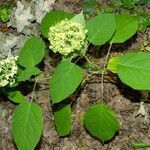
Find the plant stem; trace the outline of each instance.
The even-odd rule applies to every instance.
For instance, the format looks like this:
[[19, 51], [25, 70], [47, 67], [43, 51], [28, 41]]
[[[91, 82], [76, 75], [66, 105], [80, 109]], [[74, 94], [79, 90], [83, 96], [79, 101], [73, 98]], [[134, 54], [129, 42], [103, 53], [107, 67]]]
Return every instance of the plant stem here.
[[102, 97], [101, 97], [103, 101], [104, 95], [104, 75], [105, 73], [108, 60], [108, 59], [112, 45], [113, 44], [110, 44], [108, 50], [104, 63], [104, 66], [102, 71], [101, 82], [101, 93]]
[[82, 81], [81, 85], [82, 85], [87, 81], [85, 80], [89, 80], [87, 79], [96, 73], [92, 73], [88, 75], [87, 75], [83, 81]]
[[36, 83], [37, 85], [37, 80], [35, 80], [35, 81], [32, 93], [31, 98], [31, 103], [33, 101], [35, 93]]
[[91, 62], [87, 56], [85, 54], [84, 57], [87, 61], [87, 62], [91, 64]]
[[39, 81], [48, 80], [52, 77], [47, 77], [49, 78], [37, 78], [31, 79], [28, 81]]
[[96, 66], [99, 68], [99, 66], [93, 62], [85, 55], [84, 56], [84, 57], [87, 61], [88, 63]]
[[134, 142], [132, 146], [137, 149], [146, 147], [150, 147], [150, 144], [148, 144], [140, 142], [135, 142], [135, 144]]

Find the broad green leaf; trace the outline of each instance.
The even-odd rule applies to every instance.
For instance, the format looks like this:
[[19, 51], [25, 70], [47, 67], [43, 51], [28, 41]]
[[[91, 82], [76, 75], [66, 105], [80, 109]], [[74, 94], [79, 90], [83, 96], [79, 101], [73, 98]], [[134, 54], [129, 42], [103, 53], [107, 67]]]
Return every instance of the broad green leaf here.
[[116, 30], [112, 38], [110, 43], [122, 43], [124, 42], [133, 36], [136, 32], [138, 28], [138, 21], [137, 17], [132, 16], [128, 14], [120, 14], [116, 15]]
[[7, 92], [8, 98], [9, 99], [13, 102], [16, 103], [22, 103], [26, 101], [24, 97], [20, 91], [14, 90], [16, 91]]
[[41, 23], [40, 30], [42, 33], [44, 37], [48, 38], [48, 34], [49, 30], [50, 27], [55, 25], [56, 23], [61, 21], [62, 20], [67, 19], [65, 18], [69, 19], [73, 17], [73, 14], [67, 12], [61, 11], [52, 11], [48, 13], [47, 13], [44, 18], [43, 18]]
[[36, 75], [40, 73], [41, 73], [40, 69], [36, 67], [30, 67], [28, 68], [24, 69], [26, 70], [21, 71], [20, 75], [19, 75], [17, 80], [20, 82], [23, 81], [25, 81], [31, 78], [32, 75]]
[[71, 110], [70, 105], [64, 105], [60, 104], [60, 105], [56, 111], [54, 111], [54, 115], [55, 123], [56, 128], [59, 135], [60, 136], [65, 136], [69, 134], [71, 130]]
[[108, 107], [104, 104], [99, 104], [92, 106], [85, 112], [84, 119], [84, 123], [87, 130], [94, 136], [98, 138], [103, 142], [110, 140], [115, 134], [119, 129], [119, 123], [113, 111]]
[[117, 64], [120, 58], [120, 56], [117, 56], [113, 57], [109, 60], [107, 68], [108, 70], [114, 73], [117, 73]]
[[101, 45], [105, 44], [108, 40], [110, 40], [115, 31], [116, 26], [115, 21], [115, 15], [113, 14], [100, 14], [95, 17], [91, 19], [86, 23], [86, 27], [88, 31], [87, 35], [89, 36], [87, 38], [92, 44], [97, 45]]
[[38, 142], [39, 142], [42, 131], [43, 125], [42, 113], [41, 109], [37, 104], [29, 102], [25, 102], [23, 103], [22, 103], [18, 106], [16, 108], [13, 114], [12, 125], [12, 132], [14, 140], [17, 146], [18, 150], [34, 150]]
[[85, 24], [85, 19], [82, 11], [80, 14], [78, 14], [71, 19], [73, 22], [79, 23], [84, 26]]
[[126, 54], [122, 56], [121, 56], [118, 62], [117, 68], [117, 72], [122, 82], [135, 89], [142, 90], [150, 90], [150, 55], [149, 53], [139, 52], [131, 52]]
[[19, 55], [19, 59], [18, 60], [20, 65], [26, 68], [31, 67], [33, 67], [39, 63], [40, 63], [43, 58], [45, 54], [45, 45], [41, 38], [39, 37], [34, 36], [28, 40], [25, 44], [23, 48], [21, 50]]
[[50, 94], [52, 99], [52, 103], [57, 103], [63, 100], [69, 96], [74, 92], [81, 82], [82, 80], [82, 69], [78, 66], [68, 61], [62, 61], [57, 67], [52, 76], [52, 77], [50, 81]]

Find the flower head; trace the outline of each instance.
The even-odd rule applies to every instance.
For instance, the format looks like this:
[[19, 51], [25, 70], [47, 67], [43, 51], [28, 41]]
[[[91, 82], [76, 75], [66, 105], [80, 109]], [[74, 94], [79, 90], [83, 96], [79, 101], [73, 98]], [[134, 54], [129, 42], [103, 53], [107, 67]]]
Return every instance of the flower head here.
[[49, 48], [54, 52], [58, 52], [63, 55], [66, 56], [71, 53], [77, 51], [79, 51], [84, 47], [86, 39], [86, 35], [87, 31], [81, 24], [66, 19], [58, 23], [54, 26], [50, 27], [48, 35], [48, 38], [51, 44]]
[[17, 56], [15, 57], [11, 57], [13, 56], [9, 57], [1, 61], [0, 62], [0, 87], [3, 87], [7, 85], [11, 85], [10, 86], [14, 84], [15, 82], [15, 75], [17, 72], [17, 68], [16, 61], [18, 57]]

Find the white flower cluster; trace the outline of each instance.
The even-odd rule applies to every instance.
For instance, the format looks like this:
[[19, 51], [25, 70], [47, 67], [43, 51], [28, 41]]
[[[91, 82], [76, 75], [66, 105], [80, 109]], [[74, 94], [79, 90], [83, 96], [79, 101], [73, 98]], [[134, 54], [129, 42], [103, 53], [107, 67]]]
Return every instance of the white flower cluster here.
[[48, 38], [51, 44], [49, 48], [54, 52], [58, 52], [63, 55], [66, 56], [72, 52], [79, 51], [84, 47], [86, 39], [86, 35], [87, 31], [81, 24], [74, 22], [66, 19], [58, 23], [54, 26], [50, 27], [48, 35]]
[[3, 87], [7, 85], [11, 85], [10, 86], [14, 84], [15, 82], [15, 75], [17, 72], [17, 68], [16, 61], [18, 57], [19, 56], [14, 57], [12, 56], [10, 57], [9, 57], [0, 61], [0, 87]]

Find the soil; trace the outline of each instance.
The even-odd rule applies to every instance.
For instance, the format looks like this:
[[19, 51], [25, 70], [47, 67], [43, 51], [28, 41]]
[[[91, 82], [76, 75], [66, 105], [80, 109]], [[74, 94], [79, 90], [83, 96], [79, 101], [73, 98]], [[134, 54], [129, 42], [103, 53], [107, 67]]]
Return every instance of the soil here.
[[[133, 150], [132, 143], [136, 141], [142, 141], [146, 143], [150, 143], [150, 125], [144, 121], [144, 117], [140, 115], [137, 115], [140, 105], [141, 93], [132, 89], [121, 83], [117, 77], [108, 72], [107, 71], [106, 77], [107, 77], [104, 83], [104, 100], [101, 100], [101, 78], [95, 75], [91, 77], [81, 86], [77, 96], [72, 98], [74, 102], [72, 109], [72, 114], [73, 122], [72, 131], [70, 135], [66, 137], [62, 138], [59, 137], [55, 129], [54, 122], [53, 112], [52, 110], [49, 89], [49, 81], [40, 81], [37, 86], [34, 99], [35, 103], [39, 104], [43, 111], [44, 117], [44, 126], [42, 136], [36, 150]], [[83, 115], [86, 109], [93, 105], [98, 103], [105, 103], [115, 112], [120, 123], [120, 130], [111, 141], [103, 144], [98, 140], [93, 137], [89, 134], [87, 132], [81, 123], [80, 119]], [[11, 125], [12, 115], [13, 111], [17, 105], [14, 104], [0, 96], [0, 150], [15, 150], [17, 149], [13, 141], [11, 131]], [[119, 55], [137, 48], [140, 44], [140, 36], [136, 35], [135, 37], [125, 43], [126, 44], [116, 45], [112, 47], [111, 56]], [[107, 52], [108, 47], [107, 45], [104, 47], [95, 47], [91, 46], [91, 49], [89, 49], [88, 54], [89, 58], [97, 63], [102, 66]], [[60, 0], [56, 2], [54, 9], [60, 9], [66, 11], [76, 12], [80, 12], [79, 0]], [[55, 67], [55, 64], [46, 64], [50, 56], [47, 55], [42, 65], [43, 72], [39, 77], [47, 77], [51, 75]], [[30, 99], [32, 93], [33, 83], [29, 83], [24, 87], [22, 92], [26, 94], [26, 98]], [[149, 32], [148, 30], [143, 37], [147, 39]], [[140, 150], [150, 150], [150, 148], [144, 148]], [[147, 104], [150, 110], [150, 105], [148, 102]]]

